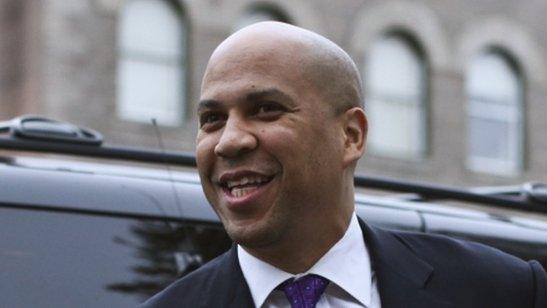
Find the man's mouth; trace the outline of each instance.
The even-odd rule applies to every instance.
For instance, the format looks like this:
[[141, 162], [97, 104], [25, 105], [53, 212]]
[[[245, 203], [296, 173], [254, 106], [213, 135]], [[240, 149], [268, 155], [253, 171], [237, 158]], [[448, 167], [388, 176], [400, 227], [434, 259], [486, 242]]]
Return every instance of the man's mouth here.
[[236, 179], [232, 179], [224, 181], [221, 181], [220, 185], [222, 186], [223, 190], [231, 196], [235, 198], [240, 198], [252, 193], [256, 190], [270, 182], [274, 176], [269, 177], [260, 175], [250, 175], [248, 176], [243, 176]]

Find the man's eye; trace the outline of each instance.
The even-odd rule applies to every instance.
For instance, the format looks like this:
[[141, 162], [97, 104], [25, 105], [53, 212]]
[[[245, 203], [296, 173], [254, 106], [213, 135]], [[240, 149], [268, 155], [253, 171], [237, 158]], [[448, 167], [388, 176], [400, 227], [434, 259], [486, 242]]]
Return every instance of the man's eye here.
[[222, 114], [214, 112], [208, 112], [201, 115], [200, 116], [200, 126], [203, 127], [204, 125], [213, 124], [217, 123], [223, 120], [224, 118]]
[[257, 114], [261, 114], [276, 113], [282, 112], [284, 109], [284, 107], [276, 103], [269, 102], [265, 102], [258, 105], [257, 110]]

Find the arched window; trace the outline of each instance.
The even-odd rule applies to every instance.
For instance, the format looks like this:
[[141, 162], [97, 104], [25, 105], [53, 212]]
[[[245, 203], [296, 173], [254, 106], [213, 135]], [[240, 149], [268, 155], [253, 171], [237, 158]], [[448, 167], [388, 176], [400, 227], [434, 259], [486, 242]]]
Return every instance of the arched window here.
[[427, 146], [427, 113], [426, 109], [427, 89], [426, 65], [422, 55], [411, 41], [400, 35], [387, 35], [375, 42], [367, 59], [364, 78], [366, 99], [365, 106], [370, 122], [369, 143], [371, 152], [383, 156], [407, 159], [418, 159], [426, 156]]
[[150, 123], [150, 118], [156, 118], [159, 124], [174, 126], [179, 125], [185, 117], [186, 37], [186, 26], [180, 9], [168, 0], [128, 0], [120, 12], [118, 28], [118, 44], [117, 114], [123, 119], [133, 121]]
[[470, 169], [477, 171], [498, 174], [516, 174], [523, 168], [523, 146], [524, 142], [523, 115], [523, 86], [522, 79], [519, 75], [513, 61], [503, 53], [496, 51], [487, 51], [476, 57], [469, 68], [466, 84], [468, 96], [467, 113], [468, 117], [467, 162]]
[[286, 15], [281, 10], [271, 7], [255, 7], [247, 11], [238, 21], [233, 30], [236, 31], [247, 26], [258, 22], [269, 21], [278, 21], [287, 23], [291, 23]]

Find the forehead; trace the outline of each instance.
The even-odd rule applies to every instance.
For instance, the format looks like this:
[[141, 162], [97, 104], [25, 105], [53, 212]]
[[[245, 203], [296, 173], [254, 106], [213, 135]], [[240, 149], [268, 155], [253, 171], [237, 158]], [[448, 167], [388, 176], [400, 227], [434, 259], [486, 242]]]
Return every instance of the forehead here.
[[298, 64], [295, 64], [293, 60], [289, 58], [282, 59], [277, 55], [273, 55], [270, 53], [264, 53], [260, 54], [245, 54], [238, 57], [228, 56], [216, 60], [209, 65], [203, 80], [201, 91], [201, 100], [214, 99], [222, 98], [224, 100], [238, 100], [244, 98], [251, 98], [262, 95], [275, 96], [279, 98], [293, 98], [310, 90], [310, 87], [305, 78], [302, 78], [302, 71]]

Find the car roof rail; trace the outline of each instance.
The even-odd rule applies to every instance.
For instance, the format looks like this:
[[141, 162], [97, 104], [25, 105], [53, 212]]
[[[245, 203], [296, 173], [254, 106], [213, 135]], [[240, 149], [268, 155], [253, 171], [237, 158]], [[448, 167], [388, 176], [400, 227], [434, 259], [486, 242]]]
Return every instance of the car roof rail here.
[[[72, 124], [53, 120], [37, 116], [24, 116], [0, 123], [0, 148], [7, 149], [75, 155], [169, 164], [192, 167], [196, 166], [195, 156], [189, 153], [107, 145], [103, 143], [103, 139], [101, 134], [90, 129], [78, 127]], [[464, 189], [445, 186], [398, 180], [373, 176], [355, 175], [354, 180], [356, 186], [366, 188], [406, 193], [407, 198], [399, 199], [410, 201], [450, 200], [477, 203], [533, 212], [547, 213], [547, 185], [539, 183], [526, 183], [517, 190], [516, 186], [487, 190], [478, 188]]]
[[39, 116], [27, 115], [0, 123], [0, 148], [6, 149], [76, 155], [103, 158], [121, 159], [128, 160], [146, 162], [164, 163], [189, 166], [195, 166], [195, 159], [193, 155], [185, 153], [132, 147], [114, 146], [104, 144], [102, 135], [98, 132], [91, 129], [79, 127], [69, 123], [54, 120]]
[[0, 133], [7, 133], [13, 137], [24, 139], [42, 140], [52, 142], [67, 142], [85, 145], [100, 145], [103, 140], [102, 135], [96, 131], [86, 128], [78, 127], [69, 123], [61, 122], [43, 117], [31, 115], [26, 115], [4, 122], [0, 122]]
[[359, 187], [391, 191], [405, 193], [400, 200], [416, 201], [450, 200], [485, 204], [505, 208], [522, 210], [534, 212], [547, 213], [547, 185], [540, 183], [533, 182], [522, 184], [518, 193], [512, 190], [512, 194], [502, 193], [487, 193], [481, 192], [476, 189], [464, 189], [438, 185], [396, 180], [387, 178], [356, 175], [354, 179], [355, 185]]

